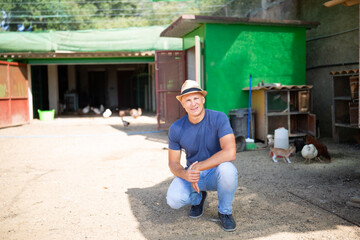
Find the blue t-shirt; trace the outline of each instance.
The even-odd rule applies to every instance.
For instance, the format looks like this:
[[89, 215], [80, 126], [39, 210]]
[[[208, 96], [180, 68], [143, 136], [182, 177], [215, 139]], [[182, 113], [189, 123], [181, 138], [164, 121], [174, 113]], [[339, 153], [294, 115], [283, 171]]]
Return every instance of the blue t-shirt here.
[[222, 112], [205, 109], [205, 115], [202, 121], [196, 124], [192, 124], [188, 119], [187, 115], [178, 120], [171, 125], [168, 136], [169, 140], [169, 149], [176, 150], [184, 149], [186, 153], [187, 165], [188, 167], [196, 161], [202, 161], [207, 159], [216, 153], [221, 150], [220, 142], [219, 139], [228, 134], [233, 134], [233, 131], [230, 125], [228, 117]]

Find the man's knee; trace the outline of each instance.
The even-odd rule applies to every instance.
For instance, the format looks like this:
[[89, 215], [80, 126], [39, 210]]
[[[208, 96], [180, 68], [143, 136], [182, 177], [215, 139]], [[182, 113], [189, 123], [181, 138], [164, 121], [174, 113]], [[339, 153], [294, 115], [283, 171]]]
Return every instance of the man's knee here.
[[232, 162], [223, 162], [218, 166], [218, 170], [220, 175], [236, 177], [237, 179], [238, 174], [237, 170], [235, 166]]
[[167, 203], [170, 207], [174, 209], [178, 209], [185, 205], [184, 203], [185, 201], [185, 196], [181, 196], [184, 194], [180, 194], [172, 195], [168, 194], [166, 198], [167, 199]]
[[238, 172], [236, 168], [233, 163], [229, 162], [223, 162], [225, 163], [221, 163], [218, 167], [218, 179], [224, 187], [228, 188], [232, 188], [235, 186], [237, 186], [238, 176]]

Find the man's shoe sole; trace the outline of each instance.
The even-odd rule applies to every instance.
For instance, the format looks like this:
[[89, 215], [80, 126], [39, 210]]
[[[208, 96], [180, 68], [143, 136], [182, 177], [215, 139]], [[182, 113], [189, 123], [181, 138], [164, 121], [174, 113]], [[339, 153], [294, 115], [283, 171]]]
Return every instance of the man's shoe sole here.
[[203, 215], [204, 211], [204, 209], [201, 214], [202, 215], [194, 216], [190, 216], [189, 214], [189, 217], [194, 219], [199, 218]]
[[235, 231], [236, 230], [236, 226], [234, 229], [225, 229], [223, 226], [222, 228], [223, 230], [229, 232]]

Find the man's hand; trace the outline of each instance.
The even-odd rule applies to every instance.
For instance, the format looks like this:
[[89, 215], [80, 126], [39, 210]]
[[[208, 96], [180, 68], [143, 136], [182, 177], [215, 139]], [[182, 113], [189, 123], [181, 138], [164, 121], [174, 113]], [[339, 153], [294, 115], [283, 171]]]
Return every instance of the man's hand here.
[[198, 193], [200, 193], [199, 186], [198, 188], [198, 183], [197, 182], [195, 183], [191, 183], [192, 188]]
[[198, 183], [200, 176], [200, 170], [198, 170], [199, 165], [197, 161], [192, 164], [187, 170], [184, 170], [184, 167], [180, 164], [181, 152], [180, 150], [173, 150], [169, 149], [169, 167], [172, 172], [175, 176], [179, 177], [191, 183], [191, 185], [195, 191], [199, 193]]
[[186, 174], [186, 180], [190, 182], [194, 190], [198, 193], [200, 192], [198, 185], [198, 183], [200, 176], [200, 171], [198, 170], [193, 169], [196, 164], [198, 164], [198, 161], [196, 161], [187, 169]]

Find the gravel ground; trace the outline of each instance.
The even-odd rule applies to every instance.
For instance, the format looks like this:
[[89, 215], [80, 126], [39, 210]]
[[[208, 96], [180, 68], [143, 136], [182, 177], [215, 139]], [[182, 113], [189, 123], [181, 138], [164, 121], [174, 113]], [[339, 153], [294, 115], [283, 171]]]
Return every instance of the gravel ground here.
[[332, 163], [318, 163], [304, 164], [301, 156], [292, 157], [292, 165], [282, 161], [275, 165], [268, 154], [270, 150], [266, 148], [238, 153], [235, 163], [239, 172], [239, 184], [235, 197], [233, 214], [238, 226], [236, 232], [228, 233], [223, 231], [216, 220], [217, 212], [217, 194], [211, 191], [205, 205], [205, 214], [199, 219], [188, 218], [188, 207], [177, 210], [170, 209], [166, 204], [165, 197], [167, 189], [173, 177], [167, 166], [167, 132], [156, 132], [156, 119], [152, 116], [143, 116], [137, 119], [125, 118], [131, 125], [125, 128], [118, 117], [112, 117], [105, 119], [99, 117], [59, 118], [49, 122], [34, 120], [31, 124], [15, 127], [0, 129], [0, 227], [0, 239], [176, 239], [360, 239], [360, 208], [347, 206], [346, 202], [353, 196], [360, 196], [360, 149], [359, 145], [335, 144], [329, 139], [321, 139], [327, 145], [332, 158]]

